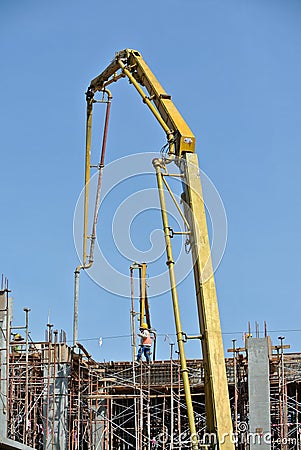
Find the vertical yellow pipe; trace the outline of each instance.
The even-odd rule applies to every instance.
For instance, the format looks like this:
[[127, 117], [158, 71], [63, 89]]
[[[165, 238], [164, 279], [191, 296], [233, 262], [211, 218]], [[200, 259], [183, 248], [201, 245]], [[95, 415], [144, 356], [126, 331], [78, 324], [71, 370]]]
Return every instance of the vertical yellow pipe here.
[[92, 261], [86, 264], [87, 256], [88, 223], [89, 190], [90, 176], [90, 169], [91, 147], [92, 123], [93, 95], [88, 95], [88, 92], [86, 97], [87, 101], [87, 110], [86, 133], [86, 143], [85, 166], [85, 177], [84, 200], [84, 209], [83, 244], [83, 255], [82, 264], [75, 268], [74, 291], [74, 306], [73, 329], [73, 346], [75, 346], [78, 338], [78, 309], [79, 287], [79, 280], [80, 270], [89, 268], [92, 264]]
[[146, 263], [142, 263], [141, 265], [140, 272], [141, 280], [140, 278], [141, 288], [140, 308], [140, 326], [145, 322], [145, 318], [144, 320], [145, 314], [145, 309], [146, 289]]
[[131, 298], [131, 310], [130, 315], [131, 323], [132, 353], [132, 359], [133, 363], [135, 361], [137, 352], [136, 347], [136, 341], [135, 312], [135, 303], [134, 276], [133, 272], [134, 268], [133, 266], [130, 266], [130, 270]]
[[174, 264], [168, 219], [165, 200], [161, 169], [161, 161], [158, 159], [154, 159], [153, 163], [156, 173], [159, 194], [161, 210], [165, 241], [166, 245], [167, 261], [169, 272], [172, 298], [176, 331], [178, 345], [180, 358], [181, 370], [187, 409], [187, 413], [190, 430], [192, 447], [194, 450], [198, 449], [198, 440], [195, 423], [190, 386], [188, 375], [188, 371], [184, 347], [184, 335], [182, 329], [176, 284], [176, 281], [174, 269]]
[[86, 143], [85, 166], [85, 177], [84, 200], [84, 216], [83, 239], [83, 259], [82, 263], [85, 267], [87, 256], [87, 250], [88, 228], [88, 218], [89, 198], [90, 168], [91, 148], [92, 122], [93, 96], [87, 96], [87, 111], [86, 134]]

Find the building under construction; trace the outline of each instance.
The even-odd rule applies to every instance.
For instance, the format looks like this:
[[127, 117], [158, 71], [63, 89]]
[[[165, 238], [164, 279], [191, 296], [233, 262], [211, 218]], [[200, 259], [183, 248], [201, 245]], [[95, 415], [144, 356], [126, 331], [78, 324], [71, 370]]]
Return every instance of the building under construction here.
[[[47, 325], [45, 342], [35, 342], [31, 340], [28, 325], [28, 311], [25, 307], [25, 324], [22, 330], [14, 328], [11, 322], [12, 310], [11, 300], [7, 289], [3, 289], [0, 294], [1, 315], [0, 320], [1, 382], [0, 400], [1, 448], [66, 449], [128, 450], [133, 449], [175, 449], [190, 448], [189, 428], [179, 360], [171, 354], [170, 360], [138, 364], [133, 361], [98, 363], [79, 342], [74, 348], [67, 345], [65, 333], [53, 329], [52, 325]], [[229, 359], [225, 360], [234, 431], [233, 440], [237, 449], [264, 448], [264, 443], [275, 449], [301, 449], [301, 414], [300, 405], [301, 354], [290, 354], [280, 338], [278, 346], [272, 346], [268, 336], [261, 338], [246, 334], [246, 348], [236, 348], [234, 339]], [[194, 410], [199, 441], [205, 444], [213, 437], [206, 433], [204, 383], [204, 365], [201, 359], [187, 361]], [[21, 334], [21, 341], [15, 338]]]
[[[137, 50], [126, 49], [118, 53], [104, 71], [91, 81], [86, 93], [87, 109], [86, 134], [85, 183], [83, 193], [83, 227], [80, 263], [75, 269], [73, 346], [67, 345], [66, 334], [56, 330], [48, 323], [44, 342], [36, 342], [31, 339], [28, 319], [29, 309], [24, 307], [25, 325], [16, 329], [12, 323], [12, 305], [6, 281], [2, 286], [0, 293], [0, 448], [8, 449], [71, 450], [87, 449], [112, 450], [181, 450], [238, 450], [299, 449], [301, 445], [299, 405], [300, 394], [301, 355], [286, 353], [290, 346], [284, 345], [281, 335], [277, 346], [273, 346], [266, 331], [260, 338], [258, 328], [253, 336], [249, 328], [242, 348], [237, 348], [235, 339], [225, 359], [208, 229], [197, 156], [195, 152], [195, 137], [172, 101]], [[81, 273], [92, 268], [95, 256], [94, 252], [112, 95], [107, 86], [125, 77], [136, 90], [165, 133], [166, 142], [158, 156], [152, 161], [162, 219], [166, 258], [177, 343], [175, 354], [171, 345], [170, 360], [148, 362], [152, 339], [156, 342], [156, 333], [151, 324], [147, 295], [146, 263], [134, 263], [130, 268], [133, 288], [133, 270], [139, 271], [139, 312], [134, 311], [134, 296], [132, 288], [131, 328], [133, 352], [132, 361], [101, 363], [95, 361], [78, 339], [79, 278]], [[180, 236], [187, 253], [192, 253], [191, 268], [194, 275], [194, 289], [199, 329], [198, 335], [190, 336], [183, 331], [179, 304], [172, 238]], [[92, 113], [96, 104], [106, 105], [104, 129], [99, 164], [91, 165]], [[189, 338], [201, 341], [202, 359], [186, 360], [185, 344]], [[91, 167], [96, 168], [98, 172], [93, 218], [89, 212]], [[180, 226], [174, 230], [170, 224], [166, 196], [170, 199], [180, 217]], [[140, 348], [148, 363], [136, 361], [135, 322], [139, 321]], [[180, 180], [181, 193], [174, 193], [170, 180]]]

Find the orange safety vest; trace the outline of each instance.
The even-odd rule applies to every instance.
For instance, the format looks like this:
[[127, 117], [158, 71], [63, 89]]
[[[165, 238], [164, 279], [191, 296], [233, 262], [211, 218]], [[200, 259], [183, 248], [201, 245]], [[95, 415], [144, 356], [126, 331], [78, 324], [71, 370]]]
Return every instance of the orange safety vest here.
[[147, 330], [145, 330], [143, 331], [147, 333], [147, 336], [143, 337], [143, 345], [149, 345], [149, 347], [152, 343], [152, 339], [149, 331]]

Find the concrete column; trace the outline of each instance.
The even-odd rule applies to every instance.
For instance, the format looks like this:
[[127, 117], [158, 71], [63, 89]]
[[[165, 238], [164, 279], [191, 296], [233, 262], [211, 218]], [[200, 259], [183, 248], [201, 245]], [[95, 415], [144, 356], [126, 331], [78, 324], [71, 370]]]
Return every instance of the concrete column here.
[[98, 408], [94, 407], [93, 408], [95, 414], [94, 419], [92, 423], [92, 449], [99, 450], [103, 450], [103, 445], [102, 447], [103, 440], [104, 426], [104, 422], [107, 416], [106, 404], [106, 400], [104, 399], [99, 401], [98, 406]]
[[[58, 449], [63, 450], [67, 450], [68, 446], [67, 426], [68, 418], [67, 412], [68, 406], [68, 376], [70, 372], [70, 365], [66, 363], [57, 363], [55, 373], [54, 375], [54, 363], [51, 363], [49, 367], [46, 363], [44, 371], [45, 391], [43, 411], [44, 421], [44, 449], [47, 450]], [[48, 388], [48, 377], [50, 377], [50, 383]]]
[[269, 342], [268, 338], [249, 338], [247, 342], [248, 354], [248, 383], [249, 405], [249, 436], [250, 450], [267, 450], [271, 449], [271, 432], [270, 409], [270, 393], [269, 370]]

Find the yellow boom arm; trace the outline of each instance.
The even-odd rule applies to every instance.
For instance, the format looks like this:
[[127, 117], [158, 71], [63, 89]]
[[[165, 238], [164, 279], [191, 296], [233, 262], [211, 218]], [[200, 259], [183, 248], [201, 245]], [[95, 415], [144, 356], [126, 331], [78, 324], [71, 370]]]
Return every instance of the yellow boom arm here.
[[[183, 152], [195, 152], [195, 137], [179, 112], [173, 103], [170, 95], [166, 93], [138, 51], [130, 49], [117, 52], [113, 61], [101, 74], [91, 81], [90, 87], [87, 92], [93, 94], [97, 91], [101, 91], [113, 82], [117, 81], [120, 77], [127, 77], [137, 90], [141, 96], [144, 103], [149, 107], [164, 130], [166, 134], [170, 149], [170, 153], [174, 153], [177, 156], [181, 156]], [[145, 93], [141, 86], [144, 86], [148, 94]]]

